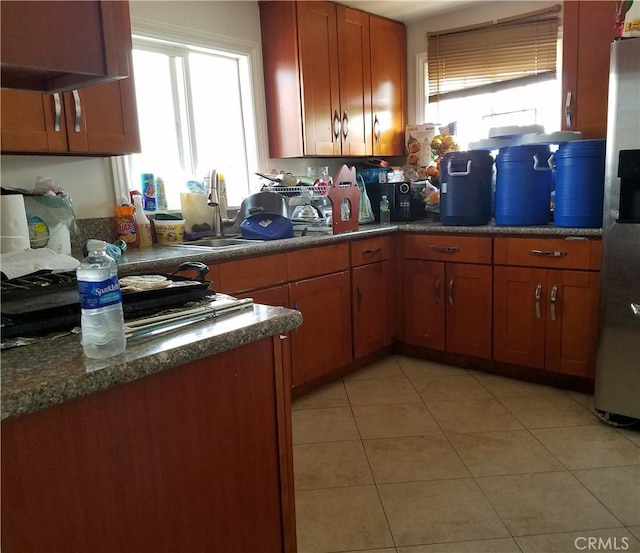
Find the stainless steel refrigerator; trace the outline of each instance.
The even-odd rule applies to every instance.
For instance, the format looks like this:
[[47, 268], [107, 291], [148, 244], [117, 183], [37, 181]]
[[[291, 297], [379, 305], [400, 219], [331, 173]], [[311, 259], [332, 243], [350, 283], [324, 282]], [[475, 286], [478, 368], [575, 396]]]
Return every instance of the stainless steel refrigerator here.
[[624, 424], [630, 422], [627, 418], [640, 419], [640, 38], [629, 38], [614, 42], [611, 47], [611, 64], [610, 68], [602, 245], [603, 249], [600, 296], [599, 337], [595, 382], [595, 408], [603, 419], [612, 424]]

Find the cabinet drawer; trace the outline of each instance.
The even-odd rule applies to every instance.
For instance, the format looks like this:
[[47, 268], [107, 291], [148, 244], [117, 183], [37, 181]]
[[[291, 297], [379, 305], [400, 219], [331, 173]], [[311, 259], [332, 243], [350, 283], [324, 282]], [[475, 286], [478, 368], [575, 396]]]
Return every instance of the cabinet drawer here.
[[488, 237], [478, 237], [443, 235], [409, 235], [404, 238], [404, 256], [408, 259], [415, 259], [490, 264], [492, 260], [492, 239]]
[[353, 267], [385, 260], [389, 259], [391, 254], [391, 238], [387, 236], [355, 241], [350, 244], [351, 252], [351, 264]]
[[539, 238], [496, 238], [494, 243], [495, 253], [495, 265], [507, 265], [572, 269], [582, 269], [589, 270], [592, 264], [591, 247], [591, 241], [586, 239]]
[[301, 250], [287, 253], [287, 257], [288, 275], [290, 280], [298, 280], [315, 276], [343, 271], [349, 269], [349, 243], [344, 243], [335, 245]]
[[230, 294], [273, 286], [287, 282], [287, 259], [285, 253], [276, 255], [266, 256], [227, 262], [218, 266], [220, 283], [218, 289], [222, 292]]

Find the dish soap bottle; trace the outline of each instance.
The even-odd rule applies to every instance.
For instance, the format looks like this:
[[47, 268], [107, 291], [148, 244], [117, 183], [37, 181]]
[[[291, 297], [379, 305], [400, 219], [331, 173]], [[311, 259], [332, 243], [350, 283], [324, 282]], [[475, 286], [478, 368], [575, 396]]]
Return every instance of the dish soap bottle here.
[[106, 242], [99, 240], [88, 240], [87, 245], [88, 255], [78, 267], [76, 271], [81, 310], [82, 343], [85, 355], [90, 358], [101, 359], [119, 355], [124, 352], [126, 345], [122, 300], [117, 273], [116, 262], [106, 252]]
[[139, 237], [139, 243], [141, 248], [150, 247], [152, 246], [151, 224], [143, 209], [142, 197], [139, 195], [134, 196], [135, 216], [135, 220]]
[[390, 204], [387, 195], [383, 195], [380, 202], [380, 225], [390, 225]]

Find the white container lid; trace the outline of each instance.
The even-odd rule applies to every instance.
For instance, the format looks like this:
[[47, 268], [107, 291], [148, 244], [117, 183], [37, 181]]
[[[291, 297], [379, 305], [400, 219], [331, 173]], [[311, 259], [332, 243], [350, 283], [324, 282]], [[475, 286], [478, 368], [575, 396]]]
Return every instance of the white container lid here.
[[530, 133], [544, 133], [544, 126], [540, 125], [528, 125], [524, 126], [512, 126], [494, 127], [489, 130], [489, 138], [510, 137], [515, 136], [519, 136]]
[[521, 144], [553, 145], [563, 144], [568, 142], [582, 139], [582, 133], [579, 131], [558, 131], [550, 133], [528, 133], [522, 136]]
[[515, 146], [521, 143], [521, 136], [511, 136], [509, 137], [491, 138], [483, 139], [468, 143], [468, 150], [497, 150], [504, 147], [511, 146]]

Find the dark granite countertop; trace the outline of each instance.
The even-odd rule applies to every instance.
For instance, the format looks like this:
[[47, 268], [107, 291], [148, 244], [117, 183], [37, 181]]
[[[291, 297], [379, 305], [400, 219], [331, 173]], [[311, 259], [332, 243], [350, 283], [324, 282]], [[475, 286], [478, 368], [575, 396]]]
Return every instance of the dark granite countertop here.
[[248, 245], [216, 249], [185, 244], [178, 246], [167, 246], [155, 245], [150, 249], [128, 250], [118, 264], [120, 275], [165, 269], [169, 266], [174, 267], [185, 261], [200, 261], [205, 263], [220, 262], [243, 257], [263, 255], [344, 242], [400, 232], [411, 233], [431, 233], [499, 236], [553, 236], [602, 237], [602, 228], [569, 228], [552, 225], [522, 227], [508, 226], [500, 226], [493, 224], [481, 226], [447, 226], [435, 221], [421, 220], [421, 221], [393, 224], [389, 226], [374, 224], [361, 225], [358, 231], [335, 235], [329, 233], [311, 232], [306, 236], [272, 241], [256, 242]]
[[124, 354], [105, 360], [93, 360], [84, 356], [79, 335], [64, 336], [2, 351], [1, 390], [2, 420], [32, 412], [137, 379], [158, 372], [175, 367], [293, 329], [302, 324], [302, 316], [298, 311], [255, 304], [246, 309], [214, 319], [193, 324], [155, 336], [141, 336], [129, 339]]

